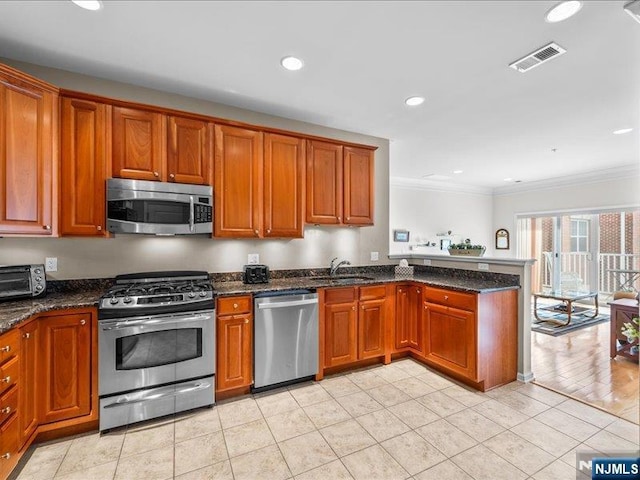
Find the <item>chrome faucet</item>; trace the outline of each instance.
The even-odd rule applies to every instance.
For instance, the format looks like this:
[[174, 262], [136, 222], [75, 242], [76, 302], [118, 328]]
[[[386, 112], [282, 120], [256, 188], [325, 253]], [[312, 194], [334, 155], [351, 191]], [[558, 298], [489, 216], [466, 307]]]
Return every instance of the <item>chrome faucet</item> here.
[[351, 265], [351, 263], [347, 260], [343, 260], [337, 263], [338, 264], [334, 263], [338, 260], [338, 257], [336, 257], [331, 260], [330, 267], [330, 276], [332, 276], [336, 275], [337, 271], [341, 266], [346, 265]]

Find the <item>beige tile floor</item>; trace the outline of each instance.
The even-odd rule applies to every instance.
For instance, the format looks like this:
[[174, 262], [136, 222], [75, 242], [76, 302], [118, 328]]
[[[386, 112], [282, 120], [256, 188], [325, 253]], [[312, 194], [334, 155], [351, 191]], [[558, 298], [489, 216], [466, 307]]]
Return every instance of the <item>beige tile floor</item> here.
[[640, 441], [637, 425], [533, 384], [514, 383], [484, 394], [467, 389], [411, 360], [405, 359], [386, 366], [378, 366], [328, 378], [319, 383], [307, 383], [276, 391], [225, 402], [216, 406], [116, 430], [101, 436], [95, 433], [33, 447], [17, 476], [20, 480], [75, 479], [89, 480], [112, 479], [153, 480], [242, 479], [350, 479], [377, 480], [413, 478], [419, 480], [508, 479], [575, 480], [575, 451], [624, 451], [637, 449]]

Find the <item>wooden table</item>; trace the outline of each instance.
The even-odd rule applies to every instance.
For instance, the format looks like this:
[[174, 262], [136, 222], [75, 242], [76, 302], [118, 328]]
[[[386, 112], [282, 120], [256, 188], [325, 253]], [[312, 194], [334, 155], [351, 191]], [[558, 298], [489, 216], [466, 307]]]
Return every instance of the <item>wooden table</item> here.
[[[555, 292], [549, 292], [533, 293], [533, 310], [534, 316], [538, 322], [552, 322], [562, 326], [570, 325], [572, 314], [579, 314], [583, 315], [587, 312], [594, 311], [590, 318], [594, 318], [598, 316], [598, 292], [557, 291]], [[566, 323], [552, 318], [539, 318], [538, 311], [549, 311], [558, 314], [566, 314], [567, 318]], [[557, 304], [539, 307], [538, 302], [539, 298], [551, 299], [561, 301]], [[574, 307], [574, 301], [593, 299], [593, 305], [585, 305], [583, 304], [579, 307]]]
[[621, 333], [621, 329], [625, 323], [630, 323], [632, 318], [639, 316], [639, 308], [638, 301], [634, 299], [628, 299], [624, 298], [607, 303], [611, 307], [610, 326], [610, 357], [614, 358], [619, 355], [629, 358], [638, 362], [638, 354], [632, 354], [630, 350], [632, 346], [638, 346], [638, 339], [631, 343], [628, 342], [626, 337]]

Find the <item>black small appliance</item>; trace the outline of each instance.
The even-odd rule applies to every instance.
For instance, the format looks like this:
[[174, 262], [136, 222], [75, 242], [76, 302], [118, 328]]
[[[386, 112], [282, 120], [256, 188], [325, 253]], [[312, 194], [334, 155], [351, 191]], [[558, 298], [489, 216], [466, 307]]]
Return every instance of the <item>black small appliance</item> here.
[[245, 265], [243, 271], [243, 283], [248, 284], [254, 284], [269, 283], [269, 268], [265, 265], [253, 264], [251, 265]]

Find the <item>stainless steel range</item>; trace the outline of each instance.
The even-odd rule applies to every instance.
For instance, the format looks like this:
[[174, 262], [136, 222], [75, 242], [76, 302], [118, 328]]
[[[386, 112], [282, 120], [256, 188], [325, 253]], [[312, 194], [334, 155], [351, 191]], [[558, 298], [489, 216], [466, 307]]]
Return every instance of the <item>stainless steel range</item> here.
[[99, 369], [100, 431], [197, 407], [212, 405], [214, 401], [215, 347], [215, 325], [214, 294], [207, 272], [172, 271], [122, 275], [116, 276], [116, 284], [101, 297], [98, 310], [99, 328]]

